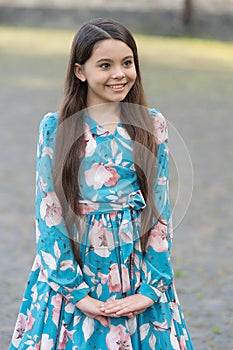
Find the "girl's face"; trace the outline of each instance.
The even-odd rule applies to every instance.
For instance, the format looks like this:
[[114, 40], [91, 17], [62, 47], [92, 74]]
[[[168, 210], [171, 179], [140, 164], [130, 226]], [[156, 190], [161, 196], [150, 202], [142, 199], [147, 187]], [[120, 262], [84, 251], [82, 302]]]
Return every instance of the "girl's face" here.
[[136, 72], [132, 50], [122, 41], [114, 39], [99, 40], [95, 45], [91, 57], [86, 61], [84, 65], [75, 64], [75, 74], [82, 82], [87, 81], [88, 86], [87, 103], [89, 107], [97, 104], [113, 102], [122, 102], [134, 84], [136, 79]]

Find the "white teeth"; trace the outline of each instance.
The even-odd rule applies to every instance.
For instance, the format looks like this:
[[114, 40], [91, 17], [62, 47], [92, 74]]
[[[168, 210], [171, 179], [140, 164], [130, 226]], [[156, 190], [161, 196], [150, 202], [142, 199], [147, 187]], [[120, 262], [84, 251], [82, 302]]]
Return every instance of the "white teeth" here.
[[123, 87], [125, 86], [122, 84], [120, 85], [111, 85], [110, 87], [114, 89], [124, 88]]

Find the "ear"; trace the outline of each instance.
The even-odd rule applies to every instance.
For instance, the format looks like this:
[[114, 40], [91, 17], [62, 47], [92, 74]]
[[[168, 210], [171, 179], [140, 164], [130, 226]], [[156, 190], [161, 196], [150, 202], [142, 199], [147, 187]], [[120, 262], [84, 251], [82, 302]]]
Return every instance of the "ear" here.
[[74, 73], [77, 78], [83, 82], [87, 81], [86, 80], [86, 77], [84, 71], [83, 66], [77, 63], [75, 63], [74, 69]]

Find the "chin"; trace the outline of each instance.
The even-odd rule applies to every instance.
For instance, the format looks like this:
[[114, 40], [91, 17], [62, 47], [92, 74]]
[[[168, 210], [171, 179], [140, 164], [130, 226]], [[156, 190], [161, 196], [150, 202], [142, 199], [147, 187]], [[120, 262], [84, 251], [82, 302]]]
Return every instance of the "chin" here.
[[113, 101], [111, 102], [123, 102], [125, 99], [128, 93], [123, 95], [117, 96], [111, 100]]

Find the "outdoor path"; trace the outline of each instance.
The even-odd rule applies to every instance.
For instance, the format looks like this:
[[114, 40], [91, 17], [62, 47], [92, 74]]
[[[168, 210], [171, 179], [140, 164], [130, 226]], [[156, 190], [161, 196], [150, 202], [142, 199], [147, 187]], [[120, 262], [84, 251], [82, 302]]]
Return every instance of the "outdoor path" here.
[[[232, 72], [222, 69], [217, 70], [179, 69], [167, 69], [159, 66], [150, 68], [149, 63], [143, 61], [144, 82], [151, 106], [160, 108], [171, 124], [175, 126], [184, 139], [192, 160], [194, 175], [194, 187], [191, 203], [184, 218], [175, 231], [173, 255], [177, 289], [196, 350], [233, 350], [233, 305], [232, 301], [233, 289], [232, 258], [233, 245], [232, 230], [233, 225], [232, 166], [233, 162], [232, 113], [233, 109], [232, 90]], [[0, 99], [1, 106], [0, 133], [0, 157], [1, 161], [0, 184], [1, 188], [0, 215], [0, 273], [1, 277], [0, 294], [1, 325], [0, 330], [0, 349], [5, 350], [10, 340], [26, 282], [30, 271], [35, 252], [34, 203], [35, 163], [38, 123], [45, 113], [56, 110], [62, 90], [66, 58], [61, 55], [41, 56], [0, 53], [0, 74], [3, 84], [3, 89]], [[189, 188], [190, 180], [184, 173], [181, 186]], [[173, 176], [176, 184], [176, 176], [171, 173], [171, 188]], [[178, 169], [182, 175], [184, 169]]]

